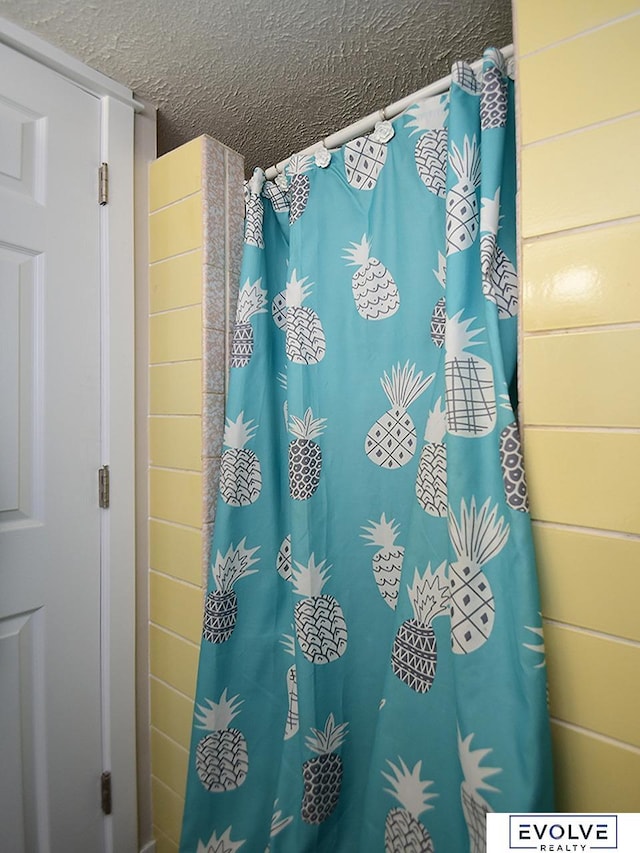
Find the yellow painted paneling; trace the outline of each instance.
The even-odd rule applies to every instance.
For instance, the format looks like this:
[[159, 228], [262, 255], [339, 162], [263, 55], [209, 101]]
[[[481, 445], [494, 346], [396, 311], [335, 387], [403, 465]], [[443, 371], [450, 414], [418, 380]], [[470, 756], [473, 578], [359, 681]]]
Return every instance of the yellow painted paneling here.
[[201, 458], [202, 444], [202, 422], [200, 416], [154, 416], [149, 418], [149, 450], [150, 464], [161, 467], [178, 468], [199, 471], [202, 466]]
[[172, 841], [155, 825], [153, 828], [153, 836], [156, 842], [155, 853], [178, 853], [178, 844]]
[[149, 259], [151, 263], [199, 248], [202, 244], [202, 201], [201, 192], [151, 214], [149, 218]]
[[519, 64], [520, 99], [523, 106], [520, 117], [523, 145], [528, 143], [616, 117], [640, 109], [640, 75], [629, 72], [630, 59], [640, 42], [640, 15], [599, 30], [525, 58]]
[[634, 393], [630, 385], [633, 366], [640, 365], [640, 329], [623, 330], [525, 337], [523, 347], [523, 394], [524, 420], [525, 424], [548, 425], [640, 427], [640, 394]]
[[150, 414], [200, 414], [202, 410], [202, 362], [198, 361], [151, 366], [149, 374], [149, 382]]
[[196, 587], [151, 571], [149, 579], [150, 620], [155, 624], [165, 628], [197, 644], [201, 637], [203, 604], [202, 593], [200, 589]]
[[521, 153], [521, 221], [523, 238], [639, 214], [640, 210], [640, 170], [632, 154], [640, 149], [640, 117], [635, 116], [524, 148]]
[[152, 776], [152, 799], [154, 822], [171, 840], [179, 844], [182, 818], [184, 807], [184, 800], [159, 780]]
[[149, 475], [150, 515], [155, 518], [172, 521], [194, 527], [201, 527], [202, 521], [202, 477], [200, 473], [150, 468]]
[[[521, 55], [541, 48], [613, 20], [620, 16], [639, 11], [637, 0], [582, 0], [575, 2], [568, 0], [515, 0], [514, 7], [519, 50]], [[598, 58], [594, 56], [594, 64], [598, 64]]]
[[550, 709], [553, 717], [640, 747], [640, 647], [591, 635], [579, 630], [546, 624], [544, 633], [549, 683]]
[[167, 837], [155, 824], [153, 827], [153, 837], [156, 843], [155, 849], [155, 853], [178, 853], [178, 845]]
[[151, 725], [166, 734], [185, 749], [189, 749], [193, 711], [193, 701], [187, 698], [162, 682], [152, 677], [150, 681], [150, 695]]
[[582, 533], [534, 524], [533, 529], [543, 614], [547, 618], [635, 640], [640, 641], [640, 619], [638, 615], [638, 603], [640, 599], [640, 540]]
[[149, 223], [150, 289], [149, 354], [149, 451], [151, 466], [149, 470], [149, 562], [149, 646], [151, 678], [151, 718], [152, 798], [159, 853], [175, 853], [179, 840], [192, 711], [191, 697], [195, 690], [202, 617], [201, 567], [202, 481], [202, 305], [203, 258], [202, 183], [202, 139], [198, 139], [156, 161], [150, 168], [150, 214]]
[[202, 357], [202, 308], [198, 305], [153, 315], [149, 319], [149, 338], [150, 364], [198, 359]]
[[150, 519], [149, 530], [150, 567], [162, 572], [193, 584], [197, 586], [201, 584], [202, 566], [202, 538], [201, 531], [197, 529], [177, 526], [174, 524]]
[[559, 811], [570, 812], [640, 812], [640, 753], [610, 743], [555, 723], [552, 727], [557, 800], [556, 806]]
[[523, 250], [523, 325], [525, 331], [533, 331], [636, 321], [640, 321], [640, 289], [637, 285], [637, 272], [640, 267], [640, 221], [567, 235], [562, 233], [556, 237], [525, 243]]
[[637, 485], [640, 480], [640, 434], [607, 432], [597, 433], [525, 428], [525, 456], [532, 515], [536, 519], [624, 532], [640, 533], [640, 505], [637, 494]]
[[164, 155], [149, 165], [149, 208], [152, 212], [187, 196], [201, 189], [202, 181], [202, 136]]
[[149, 267], [150, 313], [154, 313], [201, 303], [202, 299], [202, 253], [199, 249], [186, 254], [175, 257], [153, 264]]
[[157, 730], [152, 727], [151, 735], [152, 774], [163, 782], [180, 796], [184, 797], [185, 792], [189, 753], [186, 749], [176, 743]]
[[195, 687], [197, 674], [199, 647], [150, 624], [149, 636], [150, 652], [150, 669], [152, 674], [186, 695], [191, 697], [195, 696]]

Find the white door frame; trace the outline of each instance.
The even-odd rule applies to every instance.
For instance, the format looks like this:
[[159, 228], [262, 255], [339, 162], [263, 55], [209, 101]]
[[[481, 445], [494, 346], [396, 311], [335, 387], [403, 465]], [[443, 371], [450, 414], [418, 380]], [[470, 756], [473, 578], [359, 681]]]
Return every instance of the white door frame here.
[[134, 242], [133, 235], [134, 113], [144, 107], [133, 99], [131, 91], [14, 24], [0, 18], [0, 41], [59, 74], [101, 100], [101, 161], [109, 163], [109, 203], [101, 208], [101, 287], [102, 319], [101, 366], [102, 384], [101, 399], [102, 463], [109, 465], [111, 477], [111, 507], [102, 513], [101, 617], [103, 658], [101, 675], [103, 704], [103, 767], [113, 775], [113, 813], [105, 820], [106, 850], [113, 853], [134, 853], [138, 847], [136, 785], [135, 691], [135, 574], [134, 341]]

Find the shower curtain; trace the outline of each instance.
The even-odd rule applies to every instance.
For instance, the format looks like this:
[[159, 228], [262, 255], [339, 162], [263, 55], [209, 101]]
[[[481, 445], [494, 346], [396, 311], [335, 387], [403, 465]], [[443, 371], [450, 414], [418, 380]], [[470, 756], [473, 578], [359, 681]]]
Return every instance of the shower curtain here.
[[399, 117], [335, 151], [291, 158], [285, 181], [267, 182], [258, 170], [246, 188], [245, 251], [233, 338], [219, 498], [205, 608], [182, 839], [182, 853], [407, 853], [479, 853], [484, 850], [485, 813], [553, 810], [543, 641], [521, 448], [515, 411], [517, 310], [513, 85], [499, 50], [488, 49], [478, 75], [465, 63], [455, 63], [450, 92], [415, 104]]

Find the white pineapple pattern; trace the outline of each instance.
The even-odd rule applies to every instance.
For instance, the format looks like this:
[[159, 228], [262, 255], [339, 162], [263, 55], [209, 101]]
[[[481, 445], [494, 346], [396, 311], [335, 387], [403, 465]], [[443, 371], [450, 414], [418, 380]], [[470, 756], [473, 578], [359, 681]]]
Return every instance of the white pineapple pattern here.
[[441, 396], [428, 416], [424, 437], [425, 443], [423, 447], [420, 459], [416, 481], [416, 497], [421, 507], [430, 515], [443, 518], [447, 516], [447, 449], [444, 439], [446, 428], [446, 410], [442, 404]]
[[272, 317], [277, 327], [285, 331], [286, 331], [287, 315], [287, 293], [286, 287], [274, 296], [271, 307]]
[[281, 372], [277, 374], [277, 381], [285, 393], [285, 397], [282, 408], [285, 427], [287, 431], [289, 427], [289, 422], [288, 401], [286, 396], [288, 385], [288, 380], [286, 370], [287, 366], [285, 363], [285, 372]]
[[217, 588], [207, 594], [204, 613], [203, 636], [206, 641], [213, 643], [227, 642], [236, 626], [238, 602], [234, 587], [237, 581], [256, 572], [256, 569], [249, 568], [260, 560], [254, 557], [260, 546], [249, 550], [245, 547], [246, 537], [236, 547], [230, 545], [227, 553], [223, 555], [218, 551], [212, 570], [213, 577]]
[[351, 242], [351, 248], [344, 248], [346, 254], [342, 257], [350, 265], [358, 268], [352, 277], [352, 287], [356, 308], [362, 317], [369, 320], [382, 320], [392, 316], [398, 309], [400, 302], [400, 298], [397, 286], [391, 274], [381, 262], [370, 254], [371, 248], [370, 240], [365, 232], [360, 242]]
[[482, 77], [480, 111], [481, 129], [485, 131], [494, 128], [505, 127], [507, 123], [507, 105], [508, 107], [506, 72], [504, 56], [498, 49], [489, 49], [484, 56], [490, 61], [485, 60]]
[[307, 173], [311, 167], [311, 156], [299, 154], [294, 154], [289, 160], [287, 167], [287, 172], [291, 179], [289, 187], [289, 222], [291, 226], [303, 213], [306, 208], [308, 202], [310, 190], [310, 181]]
[[315, 664], [325, 664], [336, 660], [344, 654], [347, 646], [347, 628], [342, 609], [334, 597], [323, 593], [323, 588], [328, 581], [330, 568], [324, 559], [316, 565], [315, 555], [311, 554], [308, 564], [294, 562], [291, 580], [295, 594], [302, 597], [295, 605], [294, 613], [296, 633], [300, 647], [306, 659]]
[[544, 635], [542, 623], [542, 616], [539, 612], [540, 620], [540, 624], [536, 626], [524, 626], [526, 630], [532, 633], [535, 637], [531, 638], [532, 642], [528, 643], [521, 643], [524, 647], [540, 656], [541, 659], [534, 666], [535, 669], [544, 668], [546, 665], [545, 650]]
[[391, 787], [383, 789], [400, 802], [401, 808], [396, 807], [390, 810], [385, 821], [385, 853], [434, 853], [434, 845], [429, 832], [419, 818], [424, 812], [434, 807], [429, 801], [439, 795], [428, 790], [434, 783], [430, 780], [421, 780], [422, 761], [418, 761], [411, 771], [400, 756], [397, 765], [387, 759], [391, 773], [382, 772], [382, 776], [388, 781]]
[[256, 454], [245, 446], [255, 435], [258, 425], [251, 420], [244, 421], [244, 412], [241, 412], [236, 420], [226, 418], [223, 442], [227, 448], [221, 456], [220, 487], [221, 496], [227, 504], [237, 507], [250, 505], [256, 501], [260, 495], [262, 484], [261, 466]]
[[250, 321], [253, 316], [266, 312], [266, 291], [261, 286], [261, 277], [251, 285], [249, 278], [240, 289], [238, 297], [235, 322], [233, 328], [230, 363], [231, 367], [245, 367], [251, 359], [254, 349], [254, 332]]
[[499, 319], [508, 319], [517, 315], [519, 300], [518, 276], [512, 263], [497, 243], [497, 236], [500, 226], [500, 189], [498, 189], [493, 198], [481, 198], [480, 232], [482, 284], [483, 295], [497, 306]]
[[196, 769], [200, 781], [207, 790], [215, 793], [233, 790], [241, 786], [245, 781], [248, 770], [248, 758], [246, 738], [238, 729], [228, 727], [238, 714], [240, 705], [244, 702], [237, 695], [228, 699], [226, 687], [217, 703], [208, 699], [204, 700], [205, 704], [198, 705], [196, 714], [197, 728], [210, 732], [198, 742], [195, 755]]
[[457, 654], [467, 654], [481, 647], [487, 640], [492, 632], [495, 616], [495, 605], [493, 593], [488, 579], [483, 570], [485, 564], [500, 553], [509, 538], [510, 527], [498, 513], [497, 504], [490, 510], [490, 498], [478, 509], [473, 497], [469, 506], [461, 500], [459, 521], [453, 511], [449, 511], [449, 537], [457, 559], [450, 564], [449, 579], [451, 599], [451, 631], [452, 651]]
[[428, 98], [408, 108], [407, 113], [413, 120], [406, 122], [406, 127], [414, 127], [410, 134], [421, 133], [417, 141], [414, 154], [418, 175], [428, 190], [440, 198], [444, 198], [446, 194], [447, 140], [447, 132], [444, 127], [447, 113], [447, 96], [440, 96], [436, 98]]
[[497, 407], [493, 368], [489, 362], [469, 350], [473, 347], [480, 346], [484, 342], [474, 340], [485, 328], [471, 329], [475, 317], [462, 321], [462, 310], [452, 317], [447, 317], [445, 341], [445, 379], [447, 422], [447, 428], [450, 433], [464, 437], [476, 437], [486, 435], [494, 429], [497, 417]]
[[375, 141], [369, 135], [359, 137], [345, 144], [343, 148], [344, 154], [345, 171], [348, 183], [355, 188], [362, 190], [372, 190], [375, 186], [381, 171], [385, 163], [387, 155], [387, 148], [386, 144]]
[[[274, 804], [274, 809], [271, 821], [270, 834], [270, 838], [274, 838], [276, 836], [292, 823], [293, 817], [291, 816], [283, 817], [281, 810], [277, 808], [278, 804], [278, 800], [276, 800]], [[270, 843], [265, 850], [265, 853], [270, 853]]]
[[505, 495], [507, 503], [512, 509], [522, 512], [529, 512], [528, 494], [524, 468], [524, 463], [518, 423], [514, 420], [503, 429], [500, 434], [500, 457]]
[[311, 729], [312, 735], [306, 737], [306, 747], [317, 755], [306, 761], [303, 766], [304, 793], [301, 808], [301, 819], [308, 824], [317, 825], [325, 821], [336, 808], [341, 790], [343, 771], [342, 759], [336, 752], [342, 745], [345, 739], [348, 723], [336, 725], [334, 715], [329, 714], [323, 730]]
[[256, 168], [251, 179], [245, 183], [245, 227], [244, 240], [245, 244], [254, 246], [260, 249], [264, 249], [263, 228], [263, 203], [260, 195], [265, 179], [265, 175], [262, 169]]
[[404, 556], [404, 547], [396, 544], [399, 528], [394, 519], [387, 520], [383, 512], [378, 523], [369, 519], [369, 527], [363, 526], [365, 533], [360, 536], [367, 541], [367, 544], [378, 548], [372, 559], [373, 574], [379, 591], [382, 597], [391, 609], [395, 610], [397, 606], [398, 592]]
[[286, 311], [285, 315], [286, 339], [286, 355], [290, 361], [300, 364], [316, 364], [322, 360], [326, 351], [326, 343], [323, 328], [317, 313], [301, 303], [309, 296], [313, 283], [306, 284], [307, 277], [298, 280], [295, 268], [286, 287]]
[[465, 91], [470, 94], [477, 94], [479, 87], [478, 81], [474, 70], [468, 62], [463, 60], [454, 62], [452, 66], [452, 82], [456, 84]]
[[322, 418], [314, 418], [312, 409], [308, 407], [302, 420], [292, 414], [290, 419], [289, 430], [295, 437], [290, 443], [288, 452], [289, 472], [289, 487], [291, 497], [295, 500], [307, 500], [315, 493], [319, 485], [322, 467], [322, 452], [320, 446], [313, 440], [324, 432], [326, 419]]
[[437, 642], [432, 623], [435, 618], [448, 612], [449, 604], [449, 590], [445, 573], [446, 561], [433, 572], [429, 563], [422, 576], [415, 570], [413, 583], [407, 590], [415, 617], [400, 624], [393, 644], [391, 658], [392, 670], [396, 676], [413, 690], [419, 693], [427, 693], [431, 688], [437, 671]]
[[435, 376], [434, 372], [424, 379], [421, 372], [415, 373], [415, 363], [411, 367], [407, 361], [403, 368], [399, 363], [391, 369], [391, 379], [385, 371], [380, 381], [383, 389], [391, 405], [384, 415], [376, 421], [367, 434], [365, 441], [365, 451], [369, 459], [375, 464], [387, 469], [396, 469], [408, 463], [413, 458], [416, 448], [416, 432], [414, 423], [408, 412], [408, 407], [429, 387]]
[[[436, 303], [432, 312], [430, 327], [430, 332], [432, 341], [438, 348], [442, 348], [445, 342], [446, 322], [446, 299], [443, 295]], [[438, 270], [433, 270], [436, 279], [443, 288], [446, 288], [446, 257], [440, 252], [438, 252]]]
[[288, 196], [286, 192], [281, 189], [274, 181], [265, 181], [262, 192], [264, 197], [268, 198], [272, 205], [274, 212], [279, 213], [288, 212], [289, 208]]
[[261, 196], [248, 192], [245, 207], [246, 212], [245, 217], [245, 227], [244, 240], [245, 244], [254, 246], [260, 249], [264, 249], [263, 228], [263, 205]]
[[[286, 679], [288, 702], [288, 710], [285, 725], [284, 740], [288, 740], [298, 732], [299, 728], [299, 717], [298, 698], [297, 675], [296, 666], [294, 662], [288, 669]], [[283, 638], [281, 642], [286, 652], [295, 658], [295, 644], [293, 635], [283, 634]]]
[[461, 799], [463, 812], [469, 835], [470, 853], [486, 853], [486, 814], [494, 811], [479, 792], [481, 790], [498, 792], [499, 790], [487, 782], [487, 778], [502, 771], [502, 768], [488, 767], [481, 766], [481, 762], [493, 750], [489, 749], [471, 749], [471, 742], [475, 733], [470, 734], [463, 740], [458, 730], [458, 744], [459, 758], [464, 776], [464, 780], [461, 785]]
[[447, 255], [466, 250], [474, 243], [478, 235], [479, 221], [479, 211], [476, 192], [480, 182], [480, 151], [474, 135], [471, 140], [465, 135], [461, 152], [453, 141], [448, 161], [459, 181], [446, 192], [446, 222], [445, 226], [447, 250]]
[[199, 841], [196, 853], [236, 853], [245, 842], [245, 840], [236, 841], [232, 841], [230, 836], [232, 829], [231, 825], [218, 837], [215, 830], [208, 842]]
[[278, 573], [285, 581], [291, 581], [291, 536], [289, 533], [282, 541], [277, 554], [276, 562], [276, 566]]

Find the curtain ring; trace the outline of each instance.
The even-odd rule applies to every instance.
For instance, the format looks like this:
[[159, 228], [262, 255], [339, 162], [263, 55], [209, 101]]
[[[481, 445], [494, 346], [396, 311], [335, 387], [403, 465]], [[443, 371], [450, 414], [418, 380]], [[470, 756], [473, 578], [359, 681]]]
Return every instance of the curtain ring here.
[[379, 109], [378, 113], [380, 121], [384, 121], [383, 122], [387, 120], [386, 111], [386, 107], [382, 107], [384, 108]]

